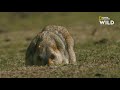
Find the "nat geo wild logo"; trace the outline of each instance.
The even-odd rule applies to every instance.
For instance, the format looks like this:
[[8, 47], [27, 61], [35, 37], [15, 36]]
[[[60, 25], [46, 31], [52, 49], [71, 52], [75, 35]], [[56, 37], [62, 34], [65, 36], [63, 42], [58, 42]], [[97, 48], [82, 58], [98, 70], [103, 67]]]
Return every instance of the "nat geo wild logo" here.
[[113, 19], [112, 21], [109, 17], [105, 17], [99, 16], [99, 21], [100, 25], [115, 25], [113, 24], [115, 23]]

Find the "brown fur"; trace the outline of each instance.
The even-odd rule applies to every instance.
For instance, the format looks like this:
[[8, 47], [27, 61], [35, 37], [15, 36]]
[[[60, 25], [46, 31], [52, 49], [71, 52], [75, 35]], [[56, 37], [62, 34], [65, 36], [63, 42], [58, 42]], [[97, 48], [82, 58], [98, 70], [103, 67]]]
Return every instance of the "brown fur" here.
[[66, 28], [62, 26], [51, 25], [47, 25], [49, 26], [44, 27], [42, 31], [33, 39], [28, 48], [26, 54], [26, 65], [46, 65], [49, 64], [47, 65], [55, 64], [53, 65], [63, 64], [67, 64], [71, 63], [72, 64], [76, 64], [76, 57], [74, 51], [74, 41], [70, 34]]

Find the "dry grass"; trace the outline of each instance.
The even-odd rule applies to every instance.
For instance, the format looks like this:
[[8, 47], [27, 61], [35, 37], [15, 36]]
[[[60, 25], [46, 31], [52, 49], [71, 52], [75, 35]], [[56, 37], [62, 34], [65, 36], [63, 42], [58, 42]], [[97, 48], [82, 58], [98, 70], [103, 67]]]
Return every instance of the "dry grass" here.
[[[107, 78], [116, 77], [120, 77], [119, 67], [120, 65], [120, 59], [119, 55], [120, 45], [119, 38], [120, 36], [118, 32], [120, 32], [120, 31], [116, 30], [110, 30], [107, 28], [102, 27], [102, 29], [98, 30], [95, 35], [93, 35], [91, 34], [95, 27], [88, 25], [85, 26], [73, 27], [69, 30], [75, 40], [75, 50], [77, 58], [78, 65], [70, 65], [54, 67], [47, 67], [49, 66], [41, 67], [34, 66], [30, 67], [25, 67], [24, 63], [25, 61], [24, 59], [27, 46], [28, 46], [31, 40], [39, 31], [40, 30], [22, 31], [16, 31], [4, 33], [0, 34], [0, 50], [1, 54], [0, 59], [0, 68], [1, 66], [0, 77], [3, 78], [50, 78], [94, 78], [98, 77], [102, 78], [107, 77]], [[104, 40], [105, 37], [106, 41], [103, 42], [99, 40]], [[89, 28], [87, 29], [86, 27], [88, 26]], [[99, 39], [98, 37], [99, 35]]]

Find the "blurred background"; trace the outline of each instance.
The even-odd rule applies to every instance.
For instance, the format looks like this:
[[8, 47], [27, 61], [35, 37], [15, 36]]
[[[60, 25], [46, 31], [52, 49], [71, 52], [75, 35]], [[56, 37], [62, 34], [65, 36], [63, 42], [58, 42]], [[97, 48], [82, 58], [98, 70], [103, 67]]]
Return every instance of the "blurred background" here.
[[55, 24], [67, 26], [72, 26], [70, 27], [75, 26], [73, 27], [85, 24], [93, 24], [94, 26], [98, 26], [100, 25], [98, 21], [99, 20], [99, 16], [104, 16], [105, 18], [105, 16], [110, 18], [115, 21], [115, 25], [118, 25], [120, 20], [119, 17], [120, 19], [120, 12], [0, 12], [0, 30], [2, 31], [7, 30], [5, 31], [21, 30], [22, 30], [39, 29], [44, 26], [50, 24]]

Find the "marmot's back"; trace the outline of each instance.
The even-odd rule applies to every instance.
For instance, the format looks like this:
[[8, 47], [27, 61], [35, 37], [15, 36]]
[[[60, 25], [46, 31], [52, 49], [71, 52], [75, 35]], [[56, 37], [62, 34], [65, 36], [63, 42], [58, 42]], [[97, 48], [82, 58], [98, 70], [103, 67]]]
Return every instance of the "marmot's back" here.
[[64, 38], [66, 38], [71, 35], [69, 34], [68, 30], [64, 27], [62, 26], [50, 25], [49, 25], [45, 27], [44, 28], [42, 31], [42, 32], [45, 31], [51, 31], [57, 33], [61, 33], [62, 34]]

